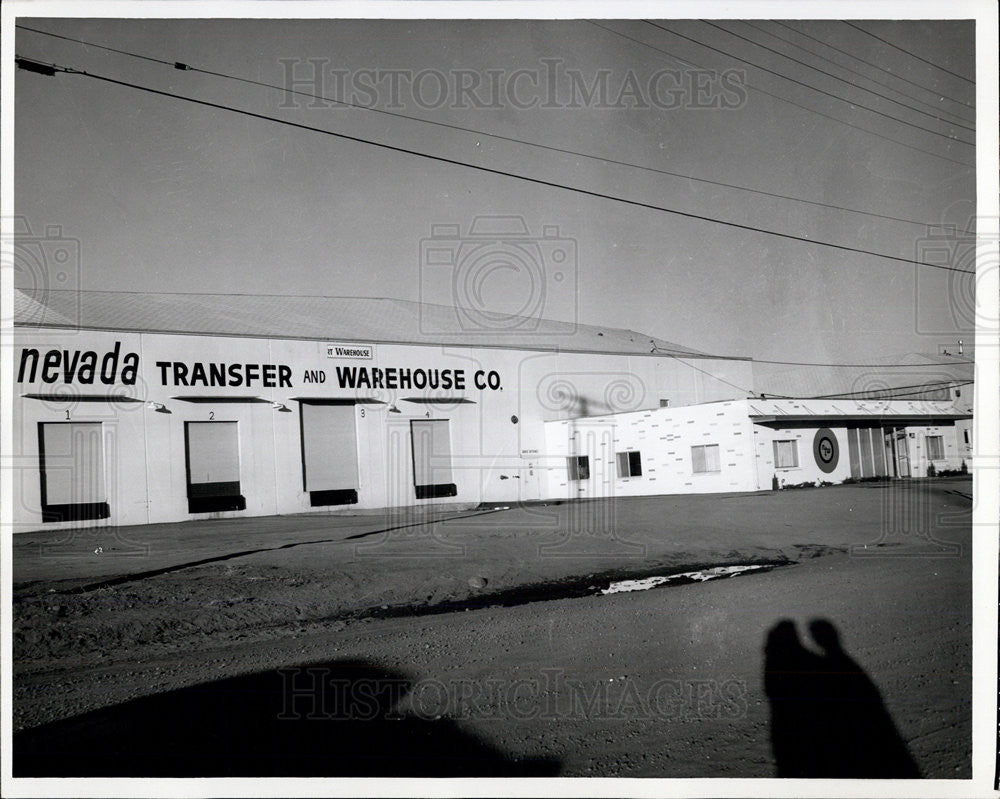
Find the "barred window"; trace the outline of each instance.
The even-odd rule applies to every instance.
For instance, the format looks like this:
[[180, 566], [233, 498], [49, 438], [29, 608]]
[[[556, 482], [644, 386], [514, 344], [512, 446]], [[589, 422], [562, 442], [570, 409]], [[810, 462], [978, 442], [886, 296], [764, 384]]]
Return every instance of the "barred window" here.
[[944, 445], [942, 436], [925, 436], [927, 451], [927, 458], [932, 461], [944, 459]]

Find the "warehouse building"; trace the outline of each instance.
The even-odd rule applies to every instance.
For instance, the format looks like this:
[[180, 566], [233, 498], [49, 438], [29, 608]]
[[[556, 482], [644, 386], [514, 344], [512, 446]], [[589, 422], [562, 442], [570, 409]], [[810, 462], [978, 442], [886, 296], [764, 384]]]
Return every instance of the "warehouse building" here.
[[[753, 363], [744, 357], [721, 358], [627, 330], [518, 317], [472, 316], [450, 307], [383, 299], [146, 294], [47, 291], [15, 292], [13, 517], [15, 531], [316, 512], [349, 512], [430, 505], [471, 506], [565, 497], [769, 489], [774, 472], [789, 482], [824, 474], [831, 483], [854, 474], [921, 474], [929, 462], [958, 466], [955, 420], [970, 418], [945, 402], [848, 404], [805, 401], [792, 404], [754, 399]], [[832, 469], [815, 437], [825, 429], [838, 457]]]

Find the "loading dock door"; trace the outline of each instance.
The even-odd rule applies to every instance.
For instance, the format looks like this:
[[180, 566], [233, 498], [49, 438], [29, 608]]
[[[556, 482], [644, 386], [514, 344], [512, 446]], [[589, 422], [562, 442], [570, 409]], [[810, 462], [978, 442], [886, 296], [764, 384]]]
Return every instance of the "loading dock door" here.
[[42, 516], [44, 522], [69, 521], [108, 518], [110, 514], [105, 484], [103, 432], [101, 423], [64, 422], [60, 423], [39, 423], [39, 454]]
[[187, 494], [190, 513], [199, 513], [246, 509], [246, 502], [241, 493], [240, 478], [238, 429], [237, 422], [186, 422]]
[[359, 482], [355, 409], [353, 405], [339, 405], [301, 402], [300, 415], [304, 490], [309, 493], [311, 506], [350, 504], [358, 503]]
[[421, 499], [450, 496], [457, 496], [457, 487], [453, 481], [451, 462], [450, 426], [449, 420], [411, 420], [411, 440], [413, 463], [413, 474], [416, 498]]

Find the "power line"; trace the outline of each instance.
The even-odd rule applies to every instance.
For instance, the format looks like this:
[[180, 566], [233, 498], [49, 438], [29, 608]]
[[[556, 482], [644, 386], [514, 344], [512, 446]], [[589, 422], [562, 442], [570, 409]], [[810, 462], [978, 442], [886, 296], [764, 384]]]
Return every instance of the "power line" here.
[[779, 25], [802, 36], [866, 65], [906, 83], [969, 109], [973, 109], [974, 105], [942, 93], [897, 74], [844, 49], [835, 46], [825, 41], [790, 26], [785, 23], [775, 20], [775, 24]]
[[395, 152], [544, 186], [574, 192], [579, 194], [688, 218], [818, 246], [877, 257], [902, 263], [974, 275], [973, 271], [945, 265], [929, 263], [848, 246], [760, 228], [616, 196], [484, 166], [349, 135], [205, 100], [190, 97], [67, 67], [47, 64], [16, 56], [18, 66], [30, 70], [42, 67], [69, 74], [78, 75], [160, 96], [171, 98], [318, 133]]
[[937, 69], [971, 84], [975, 86], [975, 81], [967, 77], [948, 69], [899, 46], [879, 36], [848, 21], [843, 20], [844, 24], [869, 36], [889, 46], [914, 58]]
[[20, 29], [176, 68], [241, 82], [363, 110], [431, 125], [582, 158], [727, 188], [844, 212], [926, 227], [933, 226], [925, 222], [801, 198], [730, 183], [698, 177], [679, 172], [646, 166], [493, 133], [449, 123], [418, 117], [374, 107], [361, 105], [309, 92], [289, 88], [230, 74], [212, 71], [180, 62], [175, 62], [21, 25], [16, 25]]
[[[872, 77], [832, 59], [828, 58], [785, 37], [781, 36], [751, 21], [745, 20], [743, 22], [756, 30], [807, 54], [811, 57], [830, 64], [851, 74], [896, 93], [917, 104], [933, 110], [956, 118], [963, 122], [973, 121], [965, 118], [954, 112], [948, 111], [904, 92], [888, 83]], [[799, 33], [803, 36], [808, 36], [777, 21], [771, 21], [775, 24], [781, 25], [791, 32]], [[948, 99], [958, 104], [965, 105], [959, 101], [939, 95], [943, 99]], [[849, 57], [853, 57], [844, 51], [838, 51]], [[827, 44], [826, 46], [836, 50], [833, 46]], [[926, 91], [931, 92], [931, 90], [920, 86]]]
[[[974, 380], [964, 381], [942, 381], [925, 384], [916, 384], [909, 386], [874, 388], [853, 392], [847, 392], [839, 394], [823, 395], [804, 397], [787, 397], [801, 399], [848, 399], [863, 395], [868, 395], [876, 393], [890, 394], [890, 397], [880, 397], [886, 399], [923, 394], [932, 391], [939, 391], [948, 388], [957, 388], [973, 384]], [[904, 389], [917, 389], [910, 391], [900, 391]]]
[[846, 84], [858, 90], [863, 91], [899, 106], [931, 118], [940, 122], [974, 132], [975, 128], [967, 125], [947, 120], [940, 116], [921, 110], [883, 94], [859, 85], [845, 79], [781, 52], [721, 26], [708, 20], [702, 20], [703, 23], [769, 52], [780, 56], [800, 65]]
[[[744, 82], [746, 88], [792, 106], [853, 129], [861, 131], [875, 137], [892, 143], [910, 150], [972, 169], [975, 167], [963, 161], [907, 143], [865, 127], [801, 104], [782, 96]], [[682, 64], [701, 69], [706, 69], [695, 62], [681, 58], [668, 51], [598, 23], [592, 20], [587, 20], [588, 23], [615, 35], [665, 55]]]
[[[675, 358], [696, 371], [712, 378], [742, 392], [752, 398], [757, 394], [753, 390], [737, 385], [717, 375], [700, 368], [691, 363], [689, 363], [679, 356], [670, 355], [669, 357]], [[688, 358], [693, 357], [689, 355]]]
[[647, 24], [673, 35], [723, 55], [743, 62], [754, 68], [817, 92], [828, 97], [875, 114], [904, 125], [971, 147], [976, 145], [953, 136], [916, 124], [863, 104], [855, 102], [815, 86], [807, 82], [792, 78], [779, 72], [760, 65], [688, 36], [677, 32], [648, 20], [643, 20]]

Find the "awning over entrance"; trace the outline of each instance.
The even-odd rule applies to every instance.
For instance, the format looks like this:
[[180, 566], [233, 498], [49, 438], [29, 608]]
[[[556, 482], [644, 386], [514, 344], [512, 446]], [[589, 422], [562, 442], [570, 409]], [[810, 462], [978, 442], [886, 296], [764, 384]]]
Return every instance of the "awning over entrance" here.
[[957, 421], [972, 419], [972, 412], [949, 401], [893, 400], [873, 400], [788, 399], [784, 400], [748, 400], [748, 414], [754, 423], [767, 426], [812, 425], [825, 425], [838, 423], [895, 426], [951, 424]]
[[868, 425], [898, 426], [951, 424], [956, 421], [972, 419], [972, 414], [914, 415], [890, 414], [852, 414], [832, 415], [792, 414], [765, 416], [750, 416], [754, 423], [772, 427], [785, 427], [793, 424], [824, 425], [841, 423], [862, 423]]

